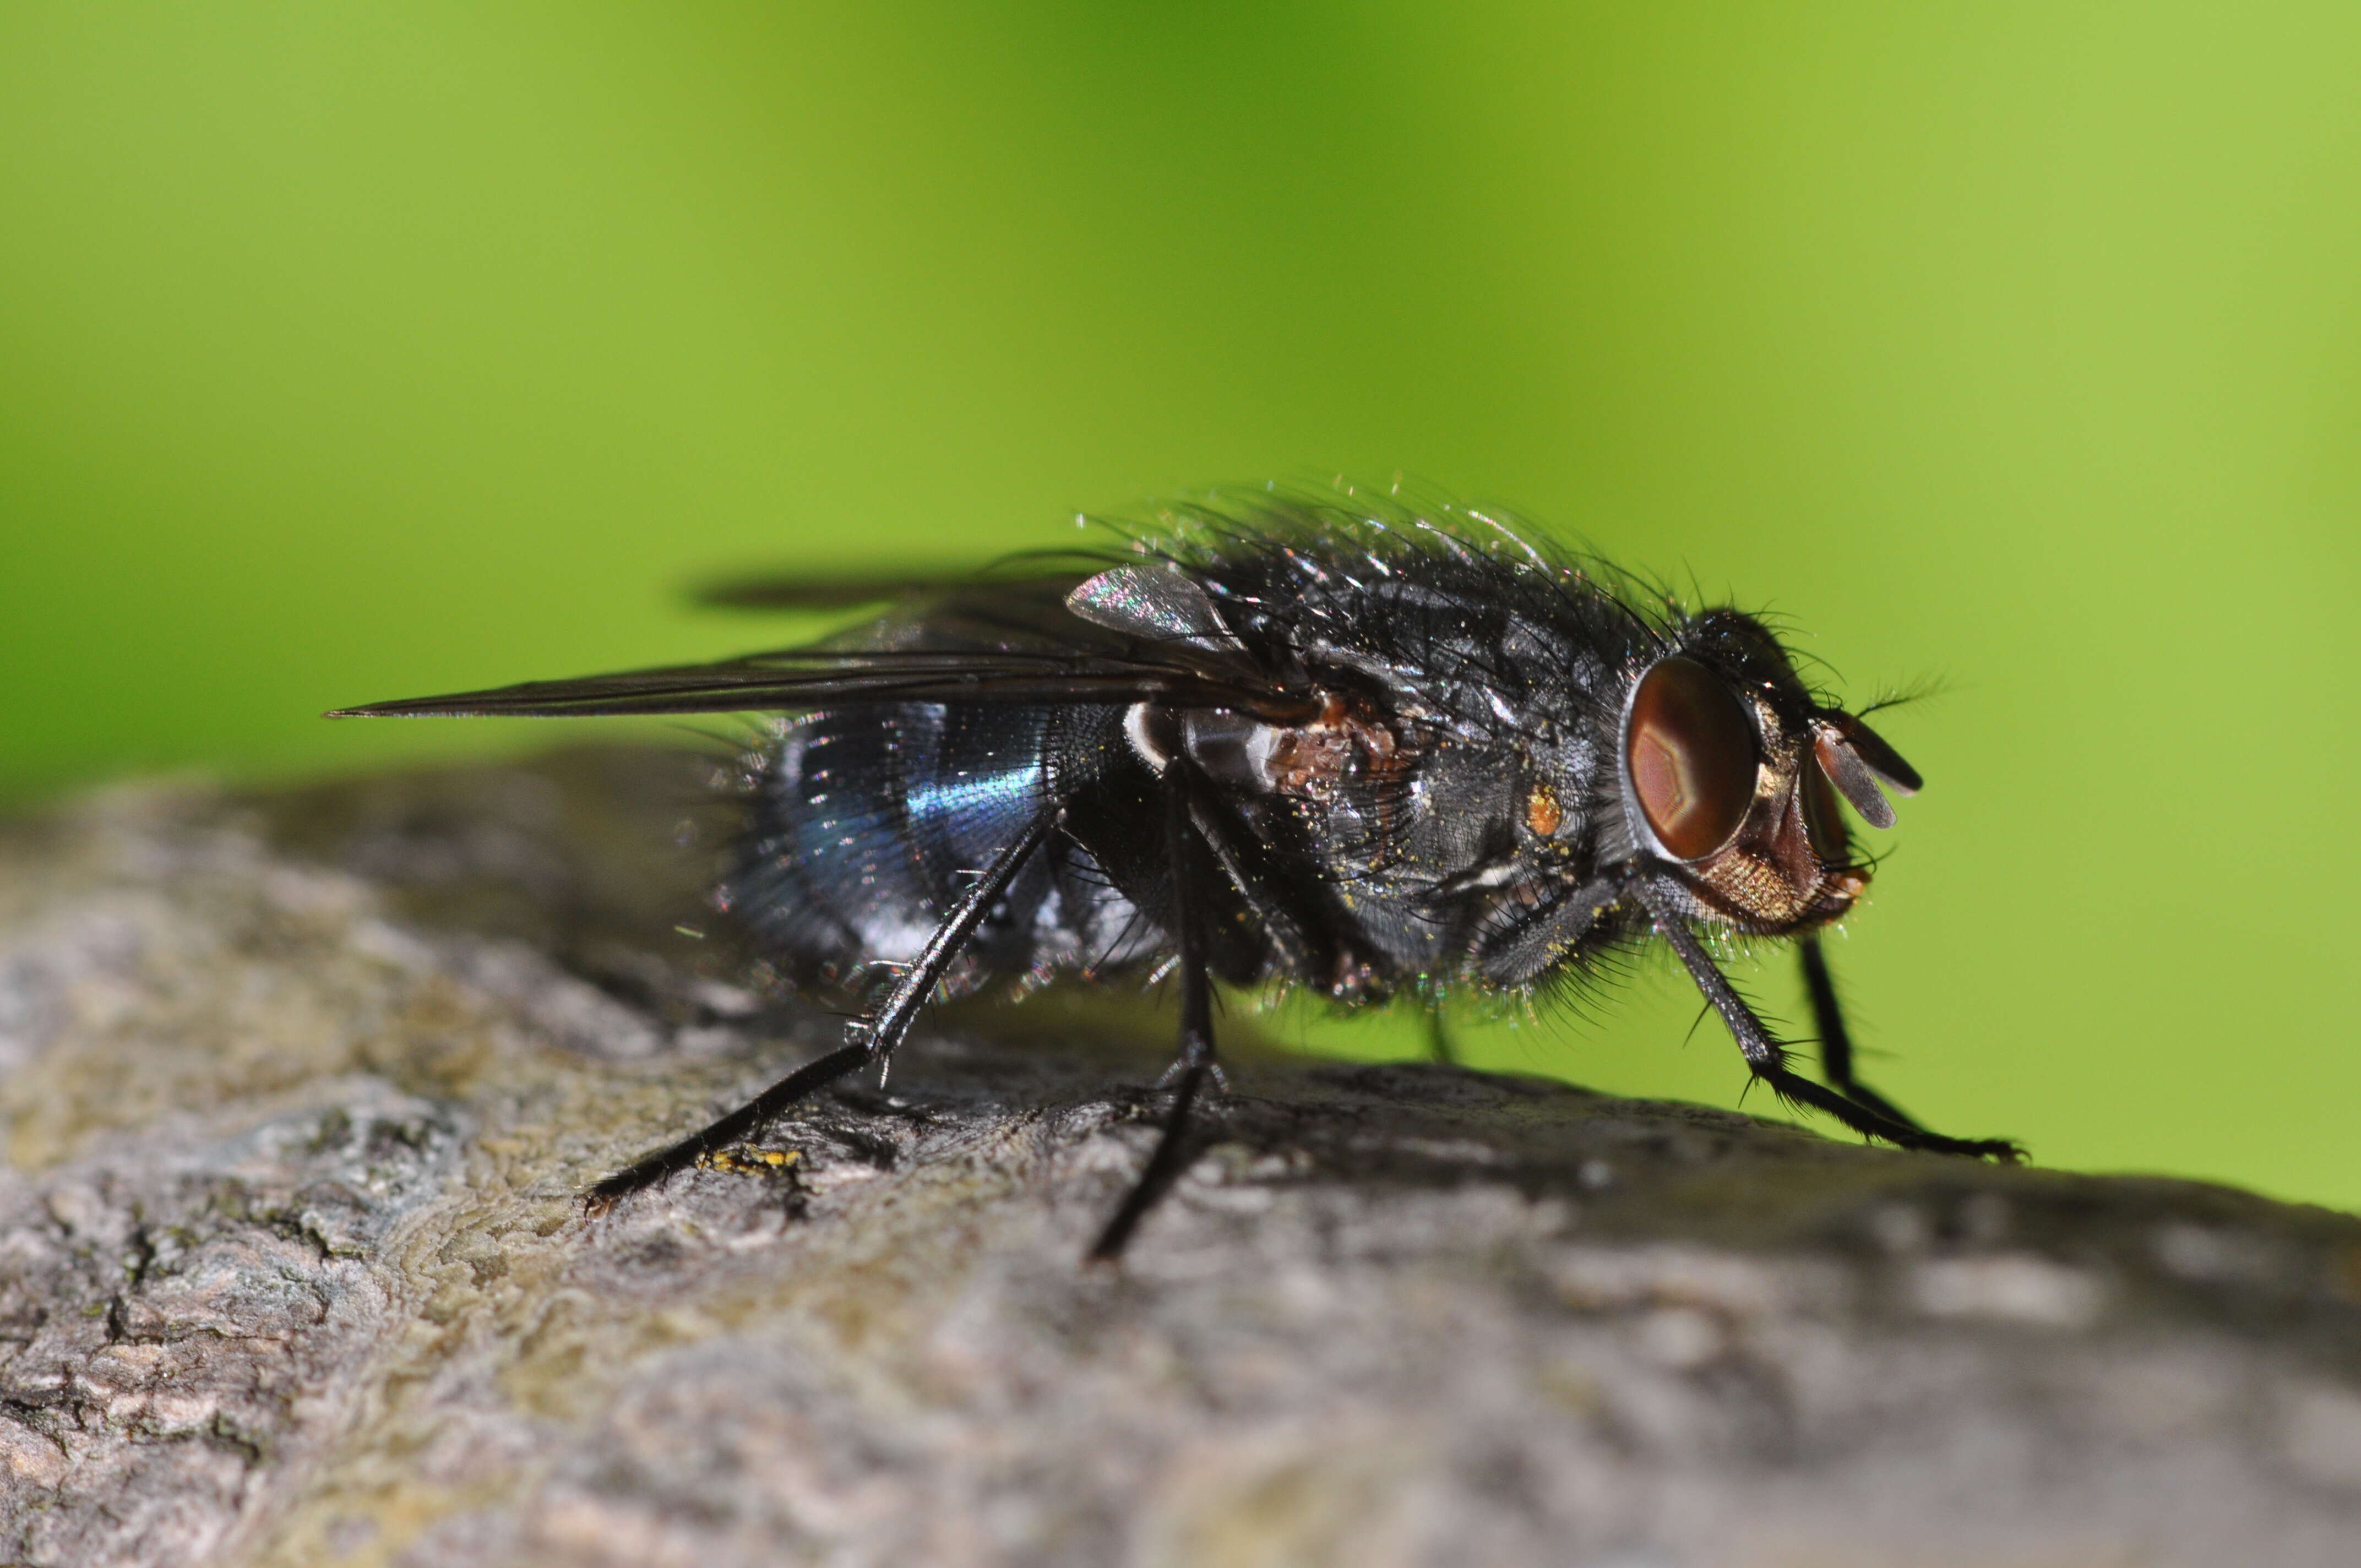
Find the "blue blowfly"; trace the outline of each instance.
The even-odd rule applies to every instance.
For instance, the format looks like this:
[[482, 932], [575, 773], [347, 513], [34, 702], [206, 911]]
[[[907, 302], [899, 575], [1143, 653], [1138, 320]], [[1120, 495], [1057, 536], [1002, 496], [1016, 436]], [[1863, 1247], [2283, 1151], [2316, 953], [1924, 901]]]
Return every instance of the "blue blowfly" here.
[[[1752, 1074], [1783, 1100], [1904, 1148], [2015, 1158], [2008, 1141], [1953, 1139], [1925, 1128], [1860, 1080], [1817, 932], [1852, 908], [1871, 877], [1838, 802], [1882, 829], [1921, 778], [1870, 726], [1807, 684], [1763, 622], [1731, 609], [1689, 609], [1597, 562], [1563, 554], [1476, 510], [1336, 492], [1262, 490], [1171, 508], [1102, 553], [1020, 558], [969, 583], [741, 583], [712, 597], [740, 605], [807, 607], [893, 599], [881, 620], [815, 645], [702, 664], [522, 685], [346, 709], [334, 716], [776, 714], [752, 762], [751, 819], [718, 894], [793, 983], [856, 993], [869, 976], [892, 980], [840, 1046], [707, 1127], [599, 1181], [586, 1196], [596, 1209], [712, 1157], [824, 1085], [889, 1058], [928, 998], [1071, 973], [1097, 981], [1178, 972], [1180, 1038], [1159, 1144], [1093, 1249], [1112, 1259], [1180, 1167], [1191, 1108], [1216, 1073], [1211, 986], [1294, 984], [1348, 1005], [1459, 990], [1510, 994], [1581, 980], [1615, 948], [1664, 942], [1731, 1032]], [[1806, 1077], [1714, 959], [1717, 936], [1795, 940], [1815, 1015], [1825, 1084]]]

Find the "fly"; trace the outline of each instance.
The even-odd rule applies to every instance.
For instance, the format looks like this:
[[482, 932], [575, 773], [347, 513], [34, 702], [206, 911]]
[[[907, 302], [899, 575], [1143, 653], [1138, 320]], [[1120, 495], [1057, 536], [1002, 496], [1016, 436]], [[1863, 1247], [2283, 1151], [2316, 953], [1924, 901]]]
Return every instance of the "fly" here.
[[[1730, 608], [1691, 611], [1598, 564], [1560, 554], [1461, 508], [1415, 509], [1346, 493], [1268, 493], [1173, 509], [1105, 555], [1019, 559], [986, 583], [741, 585], [714, 597], [742, 605], [810, 607], [893, 597], [898, 607], [855, 634], [732, 660], [378, 704], [330, 717], [770, 713], [747, 828], [717, 894], [796, 985], [843, 992], [878, 971], [895, 978], [840, 1045], [704, 1129], [598, 1182], [586, 1196], [594, 1212], [719, 1155], [824, 1085], [889, 1058], [928, 998], [1067, 972], [1096, 981], [1179, 974], [1180, 1037], [1158, 1145], [1092, 1251], [1113, 1259], [1180, 1168], [1188, 1118], [1216, 1069], [1211, 986], [1299, 985], [1350, 1005], [1414, 992], [1434, 1006], [1454, 989], [1511, 995], [1581, 980], [1611, 950], [1659, 939], [1674, 951], [1761, 1081], [1781, 1099], [1902, 1147], [2013, 1159], [2014, 1144], [1932, 1133], [1861, 1080], [1817, 932], [1852, 909], [1872, 876], [1838, 802], [1880, 829], [1922, 779], [1866, 722], [1807, 685], [1763, 623]], [[1805, 1077], [1712, 956], [1714, 937], [1795, 939], [1815, 1016], [1824, 1083]]]

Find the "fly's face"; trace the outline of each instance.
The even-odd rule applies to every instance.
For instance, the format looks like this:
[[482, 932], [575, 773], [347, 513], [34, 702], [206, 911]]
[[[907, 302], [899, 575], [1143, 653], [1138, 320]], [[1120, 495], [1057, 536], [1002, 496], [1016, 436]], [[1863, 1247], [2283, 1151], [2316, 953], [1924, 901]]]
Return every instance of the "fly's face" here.
[[1891, 827], [1895, 817], [1879, 785], [1912, 794], [1922, 782], [1915, 772], [1858, 718], [1815, 703], [1771, 635], [1750, 618], [1723, 610], [1699, 620], [1673, 651], [1646, 666], [1629, 687], [1620, 729], [1618, 777], [1626, 821], [1640, 853], [1676, 868], [1701, 912], [1750, 933], [1785, 935], [1840, 917], [1866, 887], [1870, 868], [1855, 861], [1837, 801], [1840, 795], [1873, 827]]

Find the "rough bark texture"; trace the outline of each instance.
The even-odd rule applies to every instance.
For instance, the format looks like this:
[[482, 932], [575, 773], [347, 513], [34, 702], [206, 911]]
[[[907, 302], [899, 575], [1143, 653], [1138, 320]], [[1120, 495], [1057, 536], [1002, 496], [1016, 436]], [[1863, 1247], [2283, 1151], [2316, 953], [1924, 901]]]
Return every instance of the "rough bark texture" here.
[[704, 856], [676, 842], [703, 764], [661, 754], [599, 752], [248, 799], [157, 789], [100, 795], [0, 835], [0, 1560], [42, 1563], [848, 1563], [2298, 1564], [2354, 1562], [2361, 1530], [2361, 1220], [2186, 1182], [2073, 1177], [1866, 1149], [1740, 1115], [1428, 1067], [1365, 1068], [1249, 1056], [1207, 1115], [1200, 1156], [1118, 1272], [1083, 1268], [1082, 1249], [1145, 1155], [1167, 1022], [1043, 1000], [922, 1027], [884, 1091], [852, 1087], [785, 1119], [733, 1170], [700, 1170], [586, 1223], [579, 1189], [834, 1041], [835, 1020], [761, 999], [697, 890]]

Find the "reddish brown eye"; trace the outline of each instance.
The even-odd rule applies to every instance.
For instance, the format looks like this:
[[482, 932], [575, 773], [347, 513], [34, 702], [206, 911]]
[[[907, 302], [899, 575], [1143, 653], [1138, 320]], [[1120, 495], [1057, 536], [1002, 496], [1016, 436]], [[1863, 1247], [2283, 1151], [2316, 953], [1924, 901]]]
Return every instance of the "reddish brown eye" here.
[[1725, 682], [1704, 666], [1683, 657], [1660, 660], [1642, 678], [1633, 701], [1628, 735], [1629, 769], [1635, 795], [1659, 842], [1676, 858], [1694, 861], [1721, 849], [1739, 830], [1752, 800], [1757, 773], [1757, 744], [1753, 725]]

